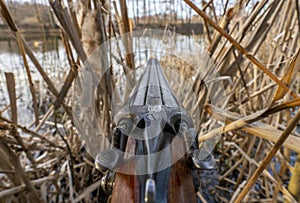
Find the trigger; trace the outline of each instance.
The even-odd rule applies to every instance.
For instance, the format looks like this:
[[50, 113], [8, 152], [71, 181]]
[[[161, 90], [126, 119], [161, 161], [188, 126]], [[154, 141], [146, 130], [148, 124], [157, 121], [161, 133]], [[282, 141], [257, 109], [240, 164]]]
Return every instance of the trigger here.
[[147, 179], [146, 183], [145, 192], [145, 203], [155, 203], [156, 190], [155, 187], [155, 181], [152, 179]]

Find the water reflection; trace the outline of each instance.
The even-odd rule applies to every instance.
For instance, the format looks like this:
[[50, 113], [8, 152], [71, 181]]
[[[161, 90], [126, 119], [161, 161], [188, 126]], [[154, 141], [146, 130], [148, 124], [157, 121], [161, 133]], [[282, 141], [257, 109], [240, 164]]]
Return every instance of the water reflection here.
[[[0, 112], [5, 106], [9, 105], [9, 99], [4, 72], [11, 72], [14, 74], [16, 85], [16, 94], [19, 98], [17, 102], [19, 115], [18, 122], [23, 125], [29, 125], [34, 121], [33, 110], [29, 85], [22, 57], [20, 54], [16, 41], [1, 41], [0, 44], [1, 47], [0, 52]], [[69, 67], [64, 49], [61, 41], [56, 38], [51, 38], [44, 41], [30, 40], [28, 42], [37, 59], [40, 63], [56, 87], [59, 89], [65, 78], [65, 74]], [[33, 81], [36, 89], [39, 106], [41, 111], [44, 103], [44, 98], [48, 97], [47, 87], [42, 78], [29, 58], [27, 57], [28, 62]], [[9, 109], [1, 114], [10, 119], [10, 114]]]

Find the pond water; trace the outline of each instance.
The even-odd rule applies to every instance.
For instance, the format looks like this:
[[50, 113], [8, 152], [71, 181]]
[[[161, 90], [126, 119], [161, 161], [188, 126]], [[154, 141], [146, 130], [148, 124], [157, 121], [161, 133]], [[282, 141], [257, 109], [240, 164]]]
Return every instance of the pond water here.
[[[2, 41], [0, 44], [1, 49], [0, 50], [0, 111], [10, 104], [6, 83], [5, 72], [13, 72], [15, 80], [16, 96], [20, 98], [17, 100], [18, 118], [19, 124], [28, 125], [34, 121], [33, 108], [28, 80], [22, 57], [19, 52], [17, 45], [15, 41]], [[58, 89], [61, 84], [61, 80], [65, 77], [65, 73], [69, 66], [63, 47], [60, 41], [55, 41], [54, 39], [45, 42], [45, 43], [38, 41], [29, 41], [29, 44], [34, 51], [35, 56]], [[41, 108], [42, 101], [47, 93], [47, 89], [43, 81], [41, 76], [28, 57], [27, 58], [33, 81], [35, 85], [38, 96], [37, 100]], [[10, 111], [9, 109], [1, 113], [4, 117], [10, 118]]]
[[[7, 118], [11, 118], [10, 113], [10, 109], [6, 107], [10, 104], [8, 93], [5, 76], [5, 72], [13, 72], [15, 79], [16, 94], [18, 98], [17, 102], [18, 118], [18, 123], [22, 125], [29, 125], [34, 122], [33, 105], [26, 72], [24, 65], [22, 56], [20, 55], [18, 47], [15, 41], [0, 41], [0, 113]], [[34, 52], [35, 56], [42, 66], [58, 90], [60, 90], [61, 87], [69, 70], [69, 66], [66, 54], [62, 42], [56, 38], [45, 41], [37, 41], [29, 40], [28, 43]], [[29, 58], [27, 57], [28, 62], [33, 81], [37, 92], [37, 99], [42, 116], [45, 112], [41, 109], [45, 102], [44, 99], [49, 99], [48, 95], [47, 87], [41, 76]], [[182, 50], [188, 54], [195, 44], [195, 40], [202, 47], [203, 41], [199, 36], [195, 37], [181, 36], [176, 41], [176, 45], [177, 49]], [[152, 55], [151, 51], [142, 51], [135, 54], [136, 67], [145, 66], [148, 58]], [[152, 44], [156, 42], [151, 40], [149, 37], [141, 36], [143, 37], [134, 38], [133, 43], [134, 49], [137, 50], [140, 46], [145, 48], [145, 44]], [[49, 107], [49, 100], [47, 103]]]

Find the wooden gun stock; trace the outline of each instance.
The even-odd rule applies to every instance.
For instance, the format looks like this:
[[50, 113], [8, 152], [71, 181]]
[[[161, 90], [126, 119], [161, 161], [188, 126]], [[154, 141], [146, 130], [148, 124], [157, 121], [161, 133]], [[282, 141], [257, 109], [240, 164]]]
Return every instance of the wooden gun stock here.
[[[175, 163], [171, 168], [171, 175], [169, 183], [168, 194], [168, 202], [173, 203], [179, 202], [182, 203], [196, 203], [196, 195], [192, 176], [190, 170], [187, 166], [185, 162], [184, 158]], [[113, 188], [111, 203], [118, 203], [122, 202], [127, 203], [139, 203], [144, 201], [139, 201], [139, 188], [140, 188], [137, 176], [117, 173], [115, 179], [114, 190]]]

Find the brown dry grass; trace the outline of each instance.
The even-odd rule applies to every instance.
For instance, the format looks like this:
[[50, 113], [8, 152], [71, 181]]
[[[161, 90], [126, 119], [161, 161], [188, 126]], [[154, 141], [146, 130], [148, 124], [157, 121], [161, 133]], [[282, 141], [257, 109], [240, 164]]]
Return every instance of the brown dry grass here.
[[[201, 85], [201, 81], [185, 62], [176, 63], [176, 67], [187, 79], [193, 75], [196, 79], [192, 85], [193, 89], [197, 94], [199, 108], [203, 109], [200, 125], [208, 121], [216, 120], [225, 121], [224, 126], [201, 134], [199, 142], [220, 133], [222, 138], [214, 151], [217, 159], [218, 173], [217, 182], [212, 191], [206, 191], [218, 202], [286, 202], [300, 202], [300, 183], [299, 154], [295, 166], [291, 165], [291, 159], [300, 153], [300, 133], [294, 130], [299, 123], [300, 113], [292, 114], [300, 105], [299, 95], [300, 89], [299, 70], [300, 66], [299, 43], [299, 6], [292, 0], [285, 1], [275, 0], [258, 2], [253, 8], [248, 1], [241, 1], [230, 8], [225, 7], [224, 14], [218, 21], [215, 12], [214, 1], [210, 1], [201, 8], [188, 0], [184, 1], [202, 17], [208, 31], [203, 37], [207, 42], [207, 48], [215, 66], [209, 68], [229, 78], [232, 82], [224, 82], [227, 100], [223, 101], [223, 108], [209, 104], [208, 93]], [[62, 36], [70, 67], [68, 75], [60, 90], [56, 89], [54, 83], [47, 75], [22, 36], [4, 1], [0, 0], [2, 18], [8, 24], [18, 43], [27, 69], [32, 68], [27, 65], [27, 58], [31, 60], [47, 84], [51, 96], [55, 98], [55, 102], [51, 104], [46, 114], [37, 116], [36, 130], [17, 124], [17, 108], [15, 102], [13, 76], [8, 73], [7, 78], [11, 102], [10, 106], [12, 114], [11, 118], [0, 117], [0, 202], [96, 202], [103, 201], [107, 196], [99, 186], [101, 175], [94, 167], [93, 158], [86, 153], [73, 125], [70, 107], [70, 100], [67, 95], [80, 67], [87, 57], [97, 46], [117, 33], [117, 27], [103, 22], [110, 19], [109, 7], [104, 3], [102, 7], [99, 1], [78, 1], [82, 12], [90, 15], [78, 15], [74, 10], [74, 5], [69, 1], [68, 7], [63, 7], [59, 1], [49, 1], [61, 26]], [[110, 111], [110, 100], [111, 90], [114, 86], [114, 72], [107, 73], [98, 98], [102, 105], [98, 110], [99, 115], [103, 121], [102, 126], [109, 135]], [[125, 72], [134, 67], [131, 54], [120, 58]], [[131, 31], [125, 10], [126, 2], [122, 1], [122, 17], [124, 21], [125, 31]], [[53, 131], [40, 133], [39, 129], [46, 123], [52, 125]], [[128, 54], [132, 42], [129, 40], [124, 43]], [[176, 61], [171, 58], [161, 62], [171, 65]], [[201, 189], [198, 194], [203, 201], [204, 197]], [[73, 55], [72, 48], [76, 51], [78, 59]], [[98, 34], [90, 36], [91, 32]], [[93, 24], [84, 24], [88, 21]], [[30, 81], [30, 72], [27, 73]]]

